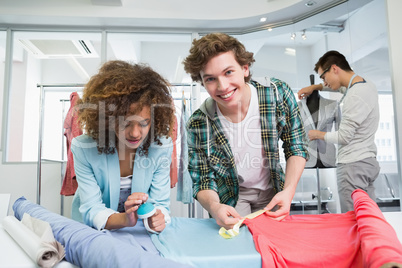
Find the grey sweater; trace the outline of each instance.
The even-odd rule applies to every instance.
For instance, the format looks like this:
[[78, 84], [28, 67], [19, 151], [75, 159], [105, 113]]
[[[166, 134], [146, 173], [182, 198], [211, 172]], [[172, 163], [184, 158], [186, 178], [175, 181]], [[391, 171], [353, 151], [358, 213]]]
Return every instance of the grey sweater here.
[[[356, 83], [350, 87], [342, 103], [342, 117], [338, 131], [332, 132], [327, 132], [325, 136], [325, 141], [339, 145], [338, 156], [338, 163], [349, 163], [354, 162], [371, 157], [376, 157], [377, 152], [377, 148], [375, 144], [375, 134], [377, 130], [379, 122], [379, 114], [378, 93], [374, 83], [367, 81]], [[346, 88], [342, 87], [338, 91], [345, 94]]]

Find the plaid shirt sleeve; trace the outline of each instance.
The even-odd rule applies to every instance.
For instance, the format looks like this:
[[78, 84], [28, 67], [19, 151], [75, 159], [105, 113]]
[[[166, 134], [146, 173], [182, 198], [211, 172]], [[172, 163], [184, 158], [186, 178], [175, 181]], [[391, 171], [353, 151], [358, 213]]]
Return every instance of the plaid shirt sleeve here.
[[186, 126], [187, 130], [188, 154], [189, 157], [188, 162], [188, 167], [189, 173], [193, 181], [193, 195], [195, 199], [198, 192], [202, 190], [206, 190], [210, 189], [218, 192], [218, 188], [216, 183], [214, 179], [215, 177], [214, 173], [210, 168], [208, 164], [207, 148], [208, 144], [207, 137], [207, 128], [206, 124], [207, 116], [197, 109], [193, 114], [188, 121]]

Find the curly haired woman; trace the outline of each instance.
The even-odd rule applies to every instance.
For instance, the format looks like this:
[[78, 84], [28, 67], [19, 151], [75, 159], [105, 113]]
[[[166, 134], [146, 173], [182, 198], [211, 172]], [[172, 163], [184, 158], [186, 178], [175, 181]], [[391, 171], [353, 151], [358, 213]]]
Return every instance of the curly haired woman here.
[[78, 102], [79, 118], [84, 134], [73, 139], [71, 147], [74, 157], [74, 164], [78, 186], [72, 205], [72, 218], [99, 230], [106, 229], [115, 229], [134, 226], [138, 221], [137, 209], [143, 202], [150, 202], [156, 206], [156, 213], [143, 222], [148, 231], [156, 233], [161, 232], [170, 221], [169, 211], [170, 197], [170, 181], [169, 177], [172, 149], [170, 137], [174, 120], [174, 113], [169, 83], [162, 77], [148, 66], [140, 64], [132, 64], [122, 61], [109, 61], [101, 67], [99, 73], [93, 76], [84, 88], [82, 99]]

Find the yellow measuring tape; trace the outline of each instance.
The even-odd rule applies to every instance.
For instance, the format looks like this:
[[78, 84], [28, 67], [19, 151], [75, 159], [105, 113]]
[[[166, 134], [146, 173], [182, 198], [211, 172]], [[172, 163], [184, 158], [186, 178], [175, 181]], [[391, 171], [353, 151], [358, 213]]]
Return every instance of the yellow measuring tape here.
[[238, 235], [240, 227], [245, 219], [252, 219], [262, 214], [268, 210], [259, 210], [248, 215], [243, 218], [244, 219], [239, 220], [239, 222], [234, 225], [233, 229], [227, 230], [223, 227], [220, 228], [219, 233], [223, 238], [228, 239], [229, 239]]

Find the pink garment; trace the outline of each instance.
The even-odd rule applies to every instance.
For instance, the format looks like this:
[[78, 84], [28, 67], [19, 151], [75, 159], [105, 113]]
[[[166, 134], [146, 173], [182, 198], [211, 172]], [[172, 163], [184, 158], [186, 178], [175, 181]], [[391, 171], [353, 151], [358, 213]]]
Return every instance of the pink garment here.
[[171, 136], [173, 144], [172, 160], [170, 168], [170, 178], [171, 188], [174, 188], [176, 185], [178, 181], [178, 166], [177, 151], [177, 147], [176, 143], [177, 139], [177, 134], [178, 126], [177, 117], [175, 117], [175, 121], [173, 130]]
[[376, 203], [369, 198], [366, 192], [359, 190], [355, 190], [352, 195], [356, 210], [341, 214], [297, 215], [289, 216], [280, 222], [273, 220], [265, 214], [253, 219], [246, 219], [244, 222], [252, 233], [256, 248], [262, 258], [262, 267], [289, 267], [293, 268], [310, 267], [370, 267], [377, 268], [386, 263], [394, 262], [402, 265], [402, 247], [392, 226], [387, 223]]
[[67, 146], [67, 162], [65, 174], [62, 185], [60, 193], [62, 195], [69, 196], [74, 195], [78, 185], [76, 180], [76, 176], [75, 172], [74, 167], [73, 155], [70, 148], [71, 142], [73, 138], [78, 136], [83, 133], [80, 127], [78, 120], [78, 114], [75, 105], [79, 99], [78, 92], [73, 92], [70, 96], [70, 108], [67, 114], [64, 122], [64, 126]]

